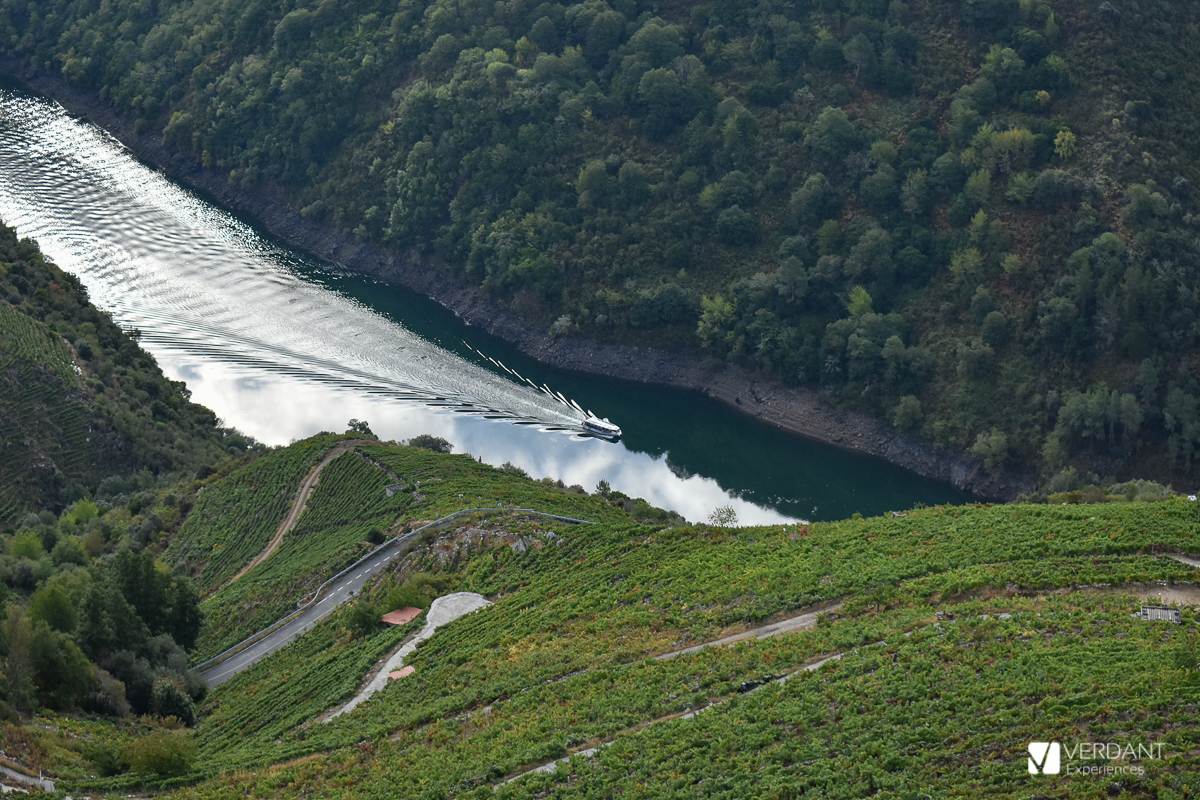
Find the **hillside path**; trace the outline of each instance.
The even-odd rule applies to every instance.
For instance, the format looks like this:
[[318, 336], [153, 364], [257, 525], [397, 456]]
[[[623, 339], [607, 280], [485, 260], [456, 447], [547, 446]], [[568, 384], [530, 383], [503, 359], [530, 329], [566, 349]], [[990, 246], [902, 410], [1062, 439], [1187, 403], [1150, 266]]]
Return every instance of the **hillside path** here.
[[324, 468], [337, 457], [364, 442], [360, 440], [339, 442], [312, 468], [301, 484], [288, 515], [280, 525], [274, 537], [268, 545], [244, 567], [225, 583], [208, 593], [213, 594], [229, 586], [267, 558], [278, 548], [286, 534], [292, 530], [297, 522], [318, 482], [319, 477]]
[[801, 614], [717, 639], [654, 656], [655, 660], [666, 660], [681, 655], [690, 654], [711, 646], [728, 645], [750, 638], [765, 639], [787, 632], [804, 631], [816, 626], [819, 614], [837, 611], [841, 607], [841, 603], [831, 603]]

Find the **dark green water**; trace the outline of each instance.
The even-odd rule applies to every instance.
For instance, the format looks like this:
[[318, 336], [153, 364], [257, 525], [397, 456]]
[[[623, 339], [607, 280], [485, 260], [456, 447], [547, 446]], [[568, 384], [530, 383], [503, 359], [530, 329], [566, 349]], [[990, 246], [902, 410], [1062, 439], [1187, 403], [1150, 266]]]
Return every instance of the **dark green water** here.
[[[513, 463], [535, 477], [547, 476], [593, 489], [601, 479], [626, 493], [701, 521], [718, 506], [732, 505], [743, 523], [836, 518], [970, 499], [950, 485], [927, 480], [879, 460], [850, 453], [775, 430], [696, 393], [591, 376], [538, 364], [418, 294], [340, 271], [272, 239], [140, 163], [102, 131], [70, 118], [54, 103], [0, 86], [0, 218], [39, 242], [49, 257], [81, 278], [95, 302], [127, 327], [137, 327], [167, 375], [187, 381], [195, 399], [213, 408], [222, 419], [261, 440], [277, 445], [324, 430], [344, 430], [349, 418], [366, 419], [381, 438], [399, 440], [430, 432], [491, 464]], [[616, 444], [579, 435], [580, 413], [494, 367], [471, 347], [622, 426], [625, 436]]]

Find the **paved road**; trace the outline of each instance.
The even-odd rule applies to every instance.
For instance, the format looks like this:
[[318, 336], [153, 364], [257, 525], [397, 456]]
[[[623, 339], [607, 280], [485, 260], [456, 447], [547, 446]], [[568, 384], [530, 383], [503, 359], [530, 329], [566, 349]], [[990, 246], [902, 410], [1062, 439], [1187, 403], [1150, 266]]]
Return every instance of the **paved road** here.
[[533, 514], [572, 523], [589, 523], [587, 521], [521, 508], [472, 508], [450, 514], [385, 543], [366, 560], [348, 571], [338, 583], [326, 588], [318, 602], [290, 619], [278, 628], [234, 655], [200, 672], [210, 687], [217, 686], [289, 643], [353, 597], [372, 577], [381, 571], [400, 551], [401, 547], [425, 531], [443, 526], [461, 515], [478, 514]]
[[371, 578], [382, 570], [397, 554], [401, 545], [409, 541], [419, 533], [419, 529], [392, 541], [389, 547], [376, 552], [370, 560], [362, 564], [335, 586], [328, 589], [321, 600], [270, 634], [222, 662], [201, 673], [208, 685], [215, 687], [289, 643], [298, 636], [307, 631], [358, 592]]

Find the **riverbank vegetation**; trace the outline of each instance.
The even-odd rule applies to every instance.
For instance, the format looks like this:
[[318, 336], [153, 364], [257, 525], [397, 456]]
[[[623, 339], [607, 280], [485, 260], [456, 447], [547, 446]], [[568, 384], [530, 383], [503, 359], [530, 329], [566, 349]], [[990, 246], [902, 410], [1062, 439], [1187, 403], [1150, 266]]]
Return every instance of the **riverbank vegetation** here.
[[987, 468], [1038, 468], [1047, 479], [1069, 464], [1112, 480], [1136, 476], [1194, 484], [1200, 429], [1195, 364], [1199, 303], [1192, 189], [1200, 174], [1195, 146], [1196, 6], [1182, 1], [1089, 5], [1075, 0], [833, 1], [769, 7], [747, 2], [508, 2], [358, 3], [350, 13], [318, 0], [242, 4], [170, 0], [148, 15], [137, 2], [29, 4], [0, 1], [0, 48], [110, 101], [137, 126], [248, 189], [276, 194], [312, 220], [399, 253], [415, 251], [552, 334], [671, 346], [742, 364], [782, 382], [821, 388], [835, 403], [877, 415], [931, 442], [973, 454]]

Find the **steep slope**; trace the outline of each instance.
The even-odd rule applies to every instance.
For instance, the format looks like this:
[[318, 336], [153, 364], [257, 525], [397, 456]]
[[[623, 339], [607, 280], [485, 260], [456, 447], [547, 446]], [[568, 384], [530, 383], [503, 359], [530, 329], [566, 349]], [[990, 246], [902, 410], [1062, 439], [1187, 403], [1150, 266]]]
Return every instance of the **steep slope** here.
[[[285, 648], [215, 689], [199, 710], [200, 724], [191, 734], [155, 734], [191, 744], [192, 758], [99, 781], [74, 779], [59, 786], [75, 793], [158, 785], [188, 797], [261, 797], [517, 796], [703, 793], [732, 797], [808, 791], [905, 792], [935, 786], [948, 795], [986, 787], [990, 796], [1023, 796], [1040, 789], [1026, 768], [1028, 741], [1161, 742], [1164, 758], [1112, 765], [1146, 769], [1135, 782], [1119, 772], [1100, 776], [1096, 784], [1055, 783], [1064, 796], [1125, 788], [1138, 797], [1188, 791], [1196, 773], [1197, 625], [1197, 566], [1163, 553], [1197, 553], [1197, 505], [1178, 497], [1158, 502], [914, 509], [903, 516], [786, 527], [727, 529], [637, 524], [621, 512], [622, 499], [576, 495], [452, 457], [379, 444], [341, 455], [343, 471], [365, 456], [406, 476], [399, 522], [487, 497], [507, 505], [569, 509], [598, 523], [572, 527], [498, 508], [473, 520], [455, 521], [413, 548], [358, 599]], [[378, 614], [449, 591], [479, 592], [493, 604], [443, 627], [405, 660], [416, 669], [347, 715], [320, 721], [355, 693], [373, 669], [423, 624], [379, 629]], [[324, 559], [321, 538], [338, 539], [337, 519], [366, 521], [379, 503], [371, 481], [345, 480], [338, 491], [313, 493], [307, 550], [277, 561], [272, 578], [280, 589]], [[659, 658], [700, 643], [833, 604], [812, 628]], [[1183, 627], [1132, 619], [1140, 602], [1183, 601]], [[247, 595], [209, 618], [237, 626], [263, 602]], [[528, 771], [580, 750], [583, 756], [545, 774]], [[100, 746], [117, 738], [93, 727], [87, 732]], [[219, 497], [224, 477], [205, 489]]]
[[[1200, 427], [1194, 364], [1199, 309], [1191, 186], [1200, 175], [1191, 101], [1197, 85], [1195, 4], [1180, 2], [1129, 3], [855, 0], [772, 6], [746, 2], [402, 3], [359, 2], [349, 14], [330, 1], [242, 4], [173, 0], [146, 14], [141, 3], [53, 4], [45, 12], [8, 0], [0, 4], [0, 41], [8, 51], [108, 99], [137, 125], [241, 187], [284, 199], [313, 222], [451, 275], [552, 336], [582, 336], [618, 343], [667, 346], [738, 362], [782, 382], [821, 388], [838, 404], [873, 413], [936, 444], [971, 453], [990, 470], [1009, 463], [1053, 474], [1067, 463], [1106, 476], [1142, 475], [1192, 484]], [[392, 273], [374, 254], [354, 266]]]
[[91, 304], [78, 280], [45, 261], [32, 241], [18, 239], [14, 230], [0, 225], [0, 382], [0, 436], [5, 444], [0, 466], [0, 530], [16, 524], [24, 514], [45, 509], [57, 513], [74, 500], [98, 491], [108, 497], [146, 488], [135, 474], [191, 473], [249, 445], [244, 438], [220, 427], [211, 411], [190, 402], [184, 385], [164, 378], [154, 361], [136, 341]]

